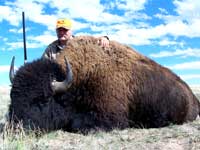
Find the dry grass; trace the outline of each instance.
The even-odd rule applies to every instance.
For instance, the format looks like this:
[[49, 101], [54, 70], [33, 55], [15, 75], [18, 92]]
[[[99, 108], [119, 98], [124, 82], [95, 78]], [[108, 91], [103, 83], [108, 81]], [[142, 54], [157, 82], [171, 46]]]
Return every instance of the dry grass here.
[[8, 126], [5, 122], [5, 114], [6, 114], [9, 102], [9, 88], [3, 89], [5, 88], [0, 87], [0, 102], [1, 100], [0, 109], [0, 121], [1, 125], [0, 142], [0, 150], [59, 150], [64, 149], [87, 150], [92, 149], [99, 150], [109, 150], [107, 149], [116, 150], [130, 150], [128, 149], [150, 150], [196, 150], [200, 149], [200, 119], [183, 125], [173, 125], [168, 127], [157, 129], [128, 129], [120, 131], [116, 130], [108, 133], [100, 132], [93, 134], [92, 133], [86, 136], [80, 134], [76, 134], [59, 131], [49, 133], [39, 137], [34, 134], [34, 131], [29, 134], [25, 134], [24, 129], [19, 125], [18, 131], [13, 131], [12, 127], [8, 127]]

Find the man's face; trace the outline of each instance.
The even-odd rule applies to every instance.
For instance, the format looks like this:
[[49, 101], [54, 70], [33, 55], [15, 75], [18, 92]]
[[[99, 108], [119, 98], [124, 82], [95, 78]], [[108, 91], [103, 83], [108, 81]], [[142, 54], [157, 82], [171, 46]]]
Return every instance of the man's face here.
[[61, 28], [56, 29], [57, 36], [60, 41], [66, 41], [71, 38], [72, 34], [71, 30], [70, 29], [66, 29], [61, 27]]

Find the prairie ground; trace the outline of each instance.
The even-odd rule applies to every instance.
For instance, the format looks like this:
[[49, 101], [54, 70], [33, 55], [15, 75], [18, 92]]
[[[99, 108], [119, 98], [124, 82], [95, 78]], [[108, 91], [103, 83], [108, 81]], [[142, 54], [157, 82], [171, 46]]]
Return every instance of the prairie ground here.
[[[69, 150], [73, 149], [74, 150], [124, 150], [136, 149], [141, 150], [196, 150], [200, 149], [200, 118], [192, 122], [181, 125], [172, 125], [167, 127], [156, 129], [136, 129], [116, 130], [107, 133], [105, 132], [92, 133], [88, 135], [77, 134], [60, 131], [52, 132], [38, 137], [34, 133], [26, 134], [23, 129], [19, 128], [19, 132], [13, 132], [12, 129], [8, 129], [6, 124], [6, 120], [5, 118], [8, 111], [8, 107], [10, 100], [9, 94], [10, 88], [5, 86], [0, 88], [0, 126], [1, 130], [0, 135], [0, 150], [65, 150], [63, 149]], [[200, 97], [200, 87], [193, 87], [192, 89], [197, 96]]]

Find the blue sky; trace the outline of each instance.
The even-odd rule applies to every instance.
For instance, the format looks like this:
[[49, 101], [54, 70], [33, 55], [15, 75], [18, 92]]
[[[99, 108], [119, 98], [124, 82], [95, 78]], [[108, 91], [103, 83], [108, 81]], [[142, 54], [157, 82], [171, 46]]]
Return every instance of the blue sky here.
[[169, 68], [190, 85], [200, 85], [200, 0], [111, 0], [39, 0], [9, 0], [5, 1], [0, 1], [0, 85], [10, 85], [8, 75], [10, 63], [12, 56], [16, 56], [16, 69], [24, 64], [22, 22], [22, 13], [24, 10], [26, 19], [27, 59], [28, 62], [40, 58], [47, 45], [56, 39], [55, 28], [55, 23], [58, 18], [68, 18], [72, 20], [73, 24], [73, 31], [74, 35], [92, 35], [97, 36], [108, 35], [110, 39], [129, 45], [144, 55], [154, 60], [158, 63]]

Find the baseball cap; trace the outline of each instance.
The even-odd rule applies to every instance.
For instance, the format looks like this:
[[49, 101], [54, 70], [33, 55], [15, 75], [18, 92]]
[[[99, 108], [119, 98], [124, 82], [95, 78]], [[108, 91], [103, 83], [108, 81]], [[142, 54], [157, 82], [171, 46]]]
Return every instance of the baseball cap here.
[[58, 19], [56, 25], [56, 29], [61, 28], [61, 27], [67, 29], [71, 29], [72, 28], [72, 24], [71, 20], [67, 19]]

